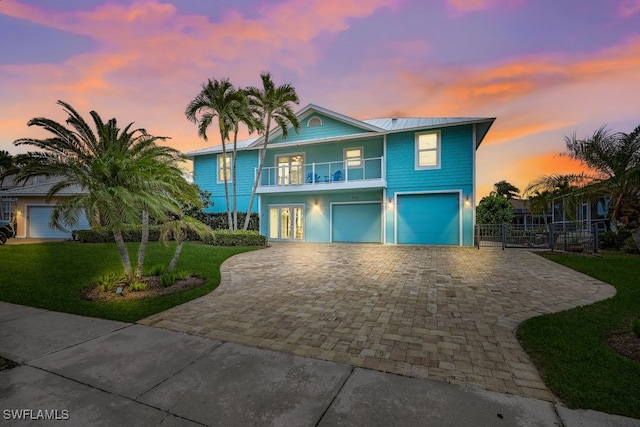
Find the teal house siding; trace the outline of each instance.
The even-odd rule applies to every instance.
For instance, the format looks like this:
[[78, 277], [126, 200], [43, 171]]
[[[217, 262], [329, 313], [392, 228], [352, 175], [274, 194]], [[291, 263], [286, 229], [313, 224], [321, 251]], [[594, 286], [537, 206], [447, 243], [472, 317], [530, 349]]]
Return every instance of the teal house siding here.
[[[285, 141], [280, 134], [270, 139], [269, 143], [293, 143], [313, 139], [341, 136], [372, 132], [350, 124], [348, 124], [322, 114], [313, 114], [300, 121], [300, 128], [298, 134], [291, 126], [288, 130], [288, 136]], [[313, 117], [319, 117], [322, 121], [322, 125], [310, 127], [307, 126], [308, 120]]]
[[[441, 136], [440, 169], [415, 170], [415, 132], [405, 132], [388, 135], [387, 140], [387, 198], [394, 198], [395, 193], [424, 193], [448, 191], [459, 191], [463, 200], [461, 216], [462, 220], [462, 245], [473, 245], [473, 206], [465, 205], [464, 201], [467, 197], [472, 198], [473, 192], [474, 158], [473, 125], [440, 128]], [[394, 238], [394, 221], [400, 221], [401, 217], [395, 218], [397, 207], [388, 212], [385, 228], [388, 243], [397, 243]], [[448, 210], [447, 206], [443, 205], [440, 210]], [[428, 203], [436, 203], [435, 198]]]
[[[391, 244], [473, 245], [475, 152], [496, 119], [479, 117], [473, 118], [384, 117], [362, 121], [310, 104], [297, 113], [300, 124], [299, 134], [290, 128], [288, 140], [283, 140], [279, 131], [273, 131], [267, 150], [260, 184], [252, 210], [260, 214], [260, 231], [271, 240], [315, 242], [376, 242]], [[225, 212], [226, 208], [223, 183], [217, 183], [217, 158], [220, 148], [214, 147], [187, 153], [193, 159], [195, 183], [210, 193], [214, 204], [208, 212]], [[261, 147], [261, 137], [239, 141], [237, 172], [239, 212], [247, 210]], [[438, 132], [440, 136], [438, 167], [416, 170], [416, 133]], [[362, 148], [362, 165], [345, 163], [345, 149]], [[292, 156], [278, 166], [278, 156]], [[308, 126], [310, 120], [321, 121], [320, 125]]]
[[[201, 189], [210, 192], [213, 205], [208, 208], [207, 212], [213, 213], [218, 212], [226, 212], [226, 203], [223, 183], [217, 183], [217, 160], [218, 154], [207, 154], [209, 155], [198, 156], [194, 158], [194, 181]], [[237, 192], [238, 212], [247, 212], [250, 197], [254, 180], [254, 170], [258, 165], [258, 151], [239, 151], [237, 158]], [[233, 186], [230, 180], [228, 184], [230, 202], [232, 203]], [[257, 196], [252, 208], [252, 212], [257, 212]]]

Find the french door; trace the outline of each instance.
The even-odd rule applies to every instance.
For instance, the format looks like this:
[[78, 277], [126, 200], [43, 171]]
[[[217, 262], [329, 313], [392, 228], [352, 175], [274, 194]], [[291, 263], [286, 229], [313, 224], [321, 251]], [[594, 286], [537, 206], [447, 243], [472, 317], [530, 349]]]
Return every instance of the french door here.
[[304, 237], [304, 205], [288, 205], [286, 206], [271, 206], [269, 209], [269, 238], [272, 240], [281, 240], [302, 241]]
[[287, 185], [304, 184], [304, 179], [303, 175], [304, 169], [304, 156], [300, 154], [298, 155], [291, 155], [277, 156], [278, 185]]

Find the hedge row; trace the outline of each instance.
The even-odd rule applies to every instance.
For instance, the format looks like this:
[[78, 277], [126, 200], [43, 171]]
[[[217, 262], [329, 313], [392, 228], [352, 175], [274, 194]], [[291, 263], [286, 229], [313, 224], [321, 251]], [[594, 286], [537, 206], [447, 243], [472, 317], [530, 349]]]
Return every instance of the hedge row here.
[[[192, 216], [196, 219], [209, 226], [214, 230], [228, 230], [229, 226], [228, 217], [226, 212], [214, 213], [204, 213], [200, 212]], [[257, 213], [252, 213], [249, 224], [248, 229], [249, 230], [259, 231], [259, 217]], [[242, 213], [238, 212], [238, 224], [239, 228], [243, 227], [246, 216], [246, 213]]]
[[[219, 246], [266, 246], [266, 236], [261, 235], [256, 231], [245, 231], [241, 230], [233, 232], [226, 230], [217, 230], [213, 237], [205, 238], [203, 242], [207, 244]], [[114, 240], [112, 232], [89, 230], [76, 230], [74, 233], [74, 239], [82, 243], [113, 243]], [[141, 239], [141, 230], [128, 230], [123, 232], [123, 237], [126, 242], [139, 242]], [[149, 241], [159, 241], [160, 231], [157, 227], [149, 230]], [[189, 240], [199, 240], [197, 237]]]

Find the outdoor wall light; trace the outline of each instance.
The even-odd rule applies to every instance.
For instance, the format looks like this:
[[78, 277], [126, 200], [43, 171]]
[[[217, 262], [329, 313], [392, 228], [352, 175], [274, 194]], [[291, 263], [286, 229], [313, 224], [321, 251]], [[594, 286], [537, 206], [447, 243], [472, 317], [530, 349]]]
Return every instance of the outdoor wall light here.
[[388, 201], [388, 207], [392, 207], [393, 205], [393, 203], [392, 198], [389, 198]]
[[318, 200], [315, 200], [313, 207], [314, 207], [314, 210], [319, 210], [319, 204]]
[[470, 207], [470, 197], [468, 195], [465, 197], [464, 204], [464, 205], [468, 207], [469, 205]]

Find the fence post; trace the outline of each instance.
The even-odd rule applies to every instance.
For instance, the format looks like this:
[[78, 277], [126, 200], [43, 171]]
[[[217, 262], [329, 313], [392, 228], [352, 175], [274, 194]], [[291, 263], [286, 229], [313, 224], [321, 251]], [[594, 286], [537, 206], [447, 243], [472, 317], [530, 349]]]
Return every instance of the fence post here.
[[594, 254], [598, 254], [599, 252], [599, 238], [598, 233], [597, 224], [594, 224], [593, 227], [594, 238], [593, 240], [594, 244], [594, 248], [593, 250]]
[[553, 223], [549, 225], [549, 247], [552, 252], [554, 249], [554, 225]]
[[478, 250], [480, 249], [480, 237], [479, 226], [477, 223], [474, 228], [475, 228], [475, 244]]
[[502, 250], [504, 250], [506, 246], [506, 232], [507, 228], [506, 224], [502, 224]]

